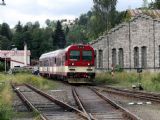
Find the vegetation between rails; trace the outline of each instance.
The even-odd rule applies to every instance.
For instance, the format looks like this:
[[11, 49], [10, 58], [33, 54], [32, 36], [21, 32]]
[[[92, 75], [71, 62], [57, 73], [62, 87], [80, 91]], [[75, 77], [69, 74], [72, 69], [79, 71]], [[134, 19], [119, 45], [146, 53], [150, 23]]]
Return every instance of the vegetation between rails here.
[[104, 84], [109, 85], [121, 87], [130, 88], [131, 88], [133, 84], [134, 85], [138, 86], [138, 83], [141, 83], [144, 89], [144, 90], [151, 91], [160, 91], [160, 73], [156, 73], [146, 72], [138, 74], [139, 73], [133, 72], [115, 72], [113, 76], [112, 75], [110, 72], [105, 72], [103, 73], [98, 73], [96, 76], [95, 81], [100, 84]]
[[21, 74], [19, 73], [15, 75], [9, 75], [0, 73], [0, 120], [8, 120], [12, 119], [14, 113], [15, 116], [15, 114], [12, 108], [13, 97], [13, 93], [10, 85], [10, 82], [15, 82], [20, 84], [23, 83], [27, 83], [31, 84], [36, 87], [44, 90], [53, 89], [56, 87], [56, 83], [54, 81], [48, 80], [39, 76], [35, 76], [27, 73], [21, 73]]

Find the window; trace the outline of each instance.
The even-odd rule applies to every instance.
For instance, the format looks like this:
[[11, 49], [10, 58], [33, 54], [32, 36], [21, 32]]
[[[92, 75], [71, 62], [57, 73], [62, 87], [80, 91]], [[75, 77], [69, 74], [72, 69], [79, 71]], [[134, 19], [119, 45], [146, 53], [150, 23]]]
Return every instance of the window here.
[[134, 49], [134, 68], [139, 68], [139, 49], [140, 48], [136, 47]]
[[73, 50], [71, 51], [70, 52], [70, 60], [80, 60], [80, 51]]
[[112, 66], [115, 67], [117, 63], [117, 58], [116, 55], [117, 57], [116, 49], [114, 47], [112, 50]]
[[101, 50], [99, 50], [99, 68], [103, 68], [103, 51]]
[[56, 56], [54, 62], [56, 63], [54, 64], [58, 64], [56, 62]]
[[89, 61], [93, 60], [92, 59], [92, 51], [82, 51], [82, 60]]
[[141, 57], [142, 68], [146, 68], [147, 66], [147, 47], [145, 46], [144, 45], [141, 49], [141, 54], [142, 52], [141, 56], [142, 58]]
[[95, 66], [97, 69], [97, 51], [95, 49], [95, 57], [94, 55], [95, 59], [94, 57], [95, 61]]
[[124, 66], [123, 53], [123, 48], [120, 48], [119, 51], [118, 55], [119, 59], [119, 64], [122, 69]]

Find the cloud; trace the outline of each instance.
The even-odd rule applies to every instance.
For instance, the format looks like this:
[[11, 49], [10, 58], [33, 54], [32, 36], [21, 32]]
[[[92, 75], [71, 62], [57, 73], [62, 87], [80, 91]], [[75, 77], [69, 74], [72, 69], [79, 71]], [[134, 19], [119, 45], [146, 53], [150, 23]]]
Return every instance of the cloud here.
[[143, 2], [143, 0], [119, 0], [117, 5], [117, 9], [121, 11], [125, 10], [129, 8], [132, 9], [137, 8], [142, 6]]
[[87, 0], [89, 1], [83, 0], [5, 0], [7, 6], [0, 6], [0, 25], [3, 21], [4, 22], [8, 23], [11, 27], [13, 27], [20, 21], [24, 24], [27, 22], [32, 21], [30, 22], [38, 21], [41, 23], [39, 24], [44, 24], [46, 19], [56, 20], [59, 19], [74, 19], [80, 15], [81, 13], [85, 13], [90, 10], [93, 5], [92, 0]]
[[[93, 0], [5, 0], [7, 6], [0, 6], [0, 24], [3, 22], [5, 22], [9, 24], [12, 28], [20, 21], [24, 24], [27, 22], [33, 22], [38, 21], [41, 23], [39, 24], [44, 24], [46, 19], [54, 20], [61, 19], [75, 19], [75, 18], [80, 16], [80, 14], [88, 12], [92, 8], [93, 4]], [[129, 5], [133, 8], [137, 7], [142, 5], [143, 0], [118, 0], [118, 10], [123, 10], [127, 9]]]

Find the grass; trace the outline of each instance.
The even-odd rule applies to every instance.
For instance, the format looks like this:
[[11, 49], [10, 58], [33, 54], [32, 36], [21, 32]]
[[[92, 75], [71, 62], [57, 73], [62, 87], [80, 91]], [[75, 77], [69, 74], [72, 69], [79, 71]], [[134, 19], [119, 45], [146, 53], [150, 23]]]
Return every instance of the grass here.
[[12, 104], [12, 95], [13, 95], [11, 90], [11, 86], [9, 84], [9, 80], [7, 80], [4, 74], [0, 74], [0, 119], [3, 120], [10, 120], [13, 115]]
[[[10, 86], [10, 82], [23, 83], [28, 83], [33, 85], [36, 86], [36, 87], [44, 90], [53, 89], [57, 87], [57, 83], [56, 83], [52, 80], [48, 80], [39, 76], [35, 76], [31, 74], [25, 73], [18, 73], [14, 75], [9, 75], [0, 73], [0, 120], [8, 120], [12, 119], [13, 115], [15, 116], [15, 114], [12, 108], [13, 94], [12, 90]], [[113, 77], [109, 72], [104, 72], [106, 73], [97, 73], [95, 80], [97, 84], [103, 84], [121, 87], [126, 87], [131, 88], [131, 87], [133, 84], [137, 85], [139, 81], [139, 75], [135, 72], [116, 72]], [[141, 79], [142, 86], [143, 86], [145, 90], [150, 91], [160, 91], [160, 73], [155, 73], [145, 72], [140, 75]], [[35, 119], [39, 120], [39, 116], [37, 114]]]
[[134, 72], [118, 72], [114, 73], [114, 76], [110, 75], [112, 74], [108, 72], [105, 73], [98, 73], [95, 78], [97, 83], [99, 84], [103, 84], [115, 86], [123, 87], [127, 88], [125, 87], [131, 88], [133, 84], [136, 85], [138, 85], [139, 81], [141, 83], [145, 90], [150, 91], [160, 91], [160, 73], [155, 73], [145, 72], [140, 74], [140, 77], [138, 73]]
[[[13, 108], [12, 110], [13, 94], [12, 89], [10, 85], [11, 80], [13, 82], [15, 82], [20, 84], [23, 83], [27, 83], [32, 84], [32, 85], [37, 87], [38, 88], [45, 90], [53, 89], [57, 86], [55, 82], [51, 80], [48, 80], [39, 76], [35, 76], [31, 74], [25, 73], [18, 73], [14, 75], [10, 75], [2, 73], [0, 73], [0, 120], [8, 120], [12, 119], [13, 115], [15, 116], [18, 113], [14, 113]], [[37, 120], [39, 119], [38, 115], [35, 115]]]
[[19, 73], [13, 76], [12, 77], [12, 82], [21, 83], [19, 84], [24, 83], [32, 84], [33, 86], [37, 86], [36, 87], [44, 90], [53, 89], [56, 87], [56, 82], [52, 81], [54, 80], [49, 80], [39, 76], [37, 76], [30, 74], [25, 73], [21, 74]]

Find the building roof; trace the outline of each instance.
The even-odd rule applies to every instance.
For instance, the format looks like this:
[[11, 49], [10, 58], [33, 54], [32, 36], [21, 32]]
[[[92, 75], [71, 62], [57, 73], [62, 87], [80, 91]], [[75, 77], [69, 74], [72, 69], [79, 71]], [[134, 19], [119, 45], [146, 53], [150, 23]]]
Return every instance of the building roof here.
[[153, 10], [155, 9], [131, 9], [126, 11], [130, 16], [131, 17], [135, 17], [142, 14], [150, 16], [154, 18], [160, 18], [160, 10], [155, 10], [157, 9]]
[[[0, 50], [0, 57], [9, 56], [14, 56], [12, 55], [17, 56], [24, 56], [24, 52], [26, 51], [22, 50], [15, 50], [17, 51], [13, 50]], [[31, 54], [30, 50], [27, 50], [27, 56], [30, 56]]]

